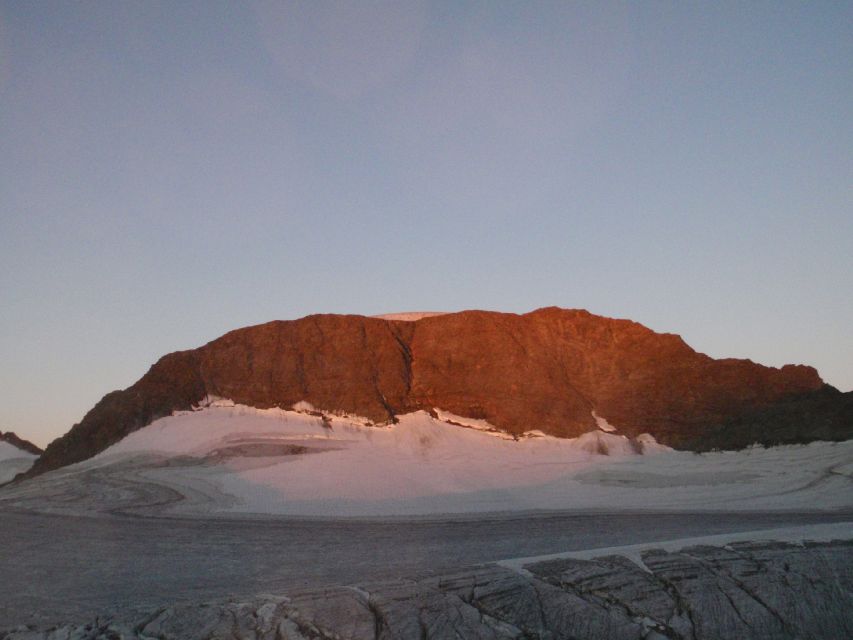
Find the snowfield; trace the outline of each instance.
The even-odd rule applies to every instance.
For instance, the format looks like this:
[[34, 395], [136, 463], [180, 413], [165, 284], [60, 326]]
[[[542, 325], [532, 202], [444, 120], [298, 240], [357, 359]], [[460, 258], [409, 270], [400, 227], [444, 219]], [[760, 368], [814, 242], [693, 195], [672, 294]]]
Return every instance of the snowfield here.
[[89, 461], [67, 467], [0, 494], [0, 499], [49, 510], [124, 508], [156, 503], [159, 509], [189, 515], [270, 514], [359, 517], [553, 510], [759, 510], [827, 510], [853, 507], [853, 442], [748, 449], [743, 451], [699, 454], [673, 451], [647, 435], [631, 440], [615, 432], [616, 427], [602, 421], [600, 430], [572, 439], [561, 439], [533, 431], [517, 439], [500, 432], [487, 423], [435, 410], [436, 419], [424, 411], [403, 416], [397, 425], [368, 426], [357, 417], [319, 416], [304, 402], [297, 406], [304, 411], [262, 410], [217, 399], [201, 409], [167, 416], [132, 434]]
[[31, 467], [37, 456], [22, 450], [9, 443], [0, 441], [0, 484], [10, 481], [19, 473], [26, 471]]
[[387, 320], [412, 322], [417, 321], [423, 318], [445, 315], [449, 312], [422, 312], [401, 312], [385, 314], [374, 316], [376, 318]]
[[[532, 581], [536, 570], [601, 569], [580, 560], [614, 554], [638, 564], [606, 569], [610, 594], [643, 603], [655, 571], [670, 577], [670, 561], [677, 562], [675, 582], [697, 597], [732, 588], [729, 577], [707, 574], [708, 560], [683, 554], [660, 555], [652, 549], [677, 550], [692, 544], [697, 553], [729, 554], [750, 572], [747, 577], [796, 603], [815, 591], [812, 582], [789, 586], [789, 571], [756, 575], [747, 552], [763, 559], [775, 553], [810, 577], [819, 569], [838, 581], [849, 561], [849, 542], [781, 548], [778, 544], [742, 546], [744, 540], [851, 540], [853, 441], [699, 455], [669, 450], [645, 435], [631, 441], [602, 419], [598, 430], [574, 439], [552, 438], [534, 430], [517, 439], [495, 430], [491, 424], [438, 410], [402, 416], [396, 425], [370, 426], [359, 417], [321, 415], [305, 402], [292, 410], [261, 410], [217, 399], [194, 411], [181, 412], [151, 423], [90, 460], [0, 489], [0, 629], [23, 629], [14, 638], [78, 637], [72, 625], [119, 616], [143, 637], [187, 637], [188, 629], [208, 630], [220, 619], [235, 629], [231, 612], [206, 603], [213, 598], [257, 599], [268, 593], [300, 601], [300, 611], [315, 600], [335, 612], [340, 603], [328, 594], [371, 594], [373, 605], [358, 609], [370, 623], [364, 636], [350, 633], [351, 608], [330, 628], [350, 637], [375, 638], [373, 610], [386, 604], [448, 617], [456, 610], [436, 607], [438, 591], [475, 580], [506, 596], [508, 612], [538, 589], [554, 589]], [[575, 620], [585, 629], [586, 615], [624, 615], [624, 606], [596, 596], [606, 611], [571, 591], [568, 601], [554, 600], [548, 620]], [[796, 610], [824, 613], [839, 602], [832, 594]], [[564, 637], [615, 637], [605, 628], [587, 633], [560, 631]], [[718, 612], [717, 601], [690, 603], [691, 611]], [[175, 632], [146, 626], [151, 621], [174, 620]], [[248, 618], [260, 620], [269, 603], [261, 600]], [[634, 624], [637, 639], [659, 637]], [[727, 630], [706, 637], [752, 637]], [[826, 637], [847, 637], [835, 625]], [[738, 602], [758, 606], [741, 593]], [[724, 625], [740, 617], [718, 616]], [[454, 606], [469, 606], [453, 595]], [[671, 592], [655, 588], [658, 599]]]

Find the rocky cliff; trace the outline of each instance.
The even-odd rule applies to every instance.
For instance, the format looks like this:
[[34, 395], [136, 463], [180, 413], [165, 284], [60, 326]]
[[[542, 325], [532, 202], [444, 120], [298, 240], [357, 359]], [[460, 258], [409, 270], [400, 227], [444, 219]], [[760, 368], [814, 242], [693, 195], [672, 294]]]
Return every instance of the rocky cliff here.
[[715, 360], [690, 348], [678, 335], [656, 333], [635, 322], [600, 317], [581, 310], [546, 308], [522, 315], [477, 311], [427, 316], [413, 322], [349, 315], [315, 315], [292, 321], [281, 321], [235, 330], [197, 349], [165, 355], [131, 388], [106, 395], [69, 433], [50, 444], [28, 475], [34, 475], [88, 458], [158, 418], [200, 403], [208, 395], [262, 408], [277, 406], [287, 408], [305, 400], [321, 411], [352, 413], [378, 423], [394, 421], [397, 415], [436, 407], [464, 417], [483, 419], [512, 434], [535, 429], [570, 438], [597, 427], [593, 411], [628, 436], [648, 432], [663, 443], [680, 448], [734, 448], [757, 442], [772, 444], [853, 437], [853, 393], [843, 394], [824, 384], [813, 367], [789, 365], [778, 369], [736, 359]]

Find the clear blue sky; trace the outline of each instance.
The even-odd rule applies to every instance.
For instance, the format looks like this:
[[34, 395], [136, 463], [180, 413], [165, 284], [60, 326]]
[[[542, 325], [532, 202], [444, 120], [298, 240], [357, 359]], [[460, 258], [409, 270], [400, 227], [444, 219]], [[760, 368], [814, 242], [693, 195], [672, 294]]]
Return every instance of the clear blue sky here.
[[235, 327], [320, 312], [380, 313], [403, 310], [490, 309], [521, 312], [552, 304], [637, 320], [656, 330], [680, 333], [692, 347], [716, 357], [742, 357], [777, 366], [790, 362], [813, 363], [827, 381], [847, 391], [853, 383], [853, 2], [640, 2], [635, 4], [504, 2], [136, 2], [0, 2], [0, 426], [42, 444], [68, 430], [106, 392], [133, 384], [161, 354], [204, 343]]

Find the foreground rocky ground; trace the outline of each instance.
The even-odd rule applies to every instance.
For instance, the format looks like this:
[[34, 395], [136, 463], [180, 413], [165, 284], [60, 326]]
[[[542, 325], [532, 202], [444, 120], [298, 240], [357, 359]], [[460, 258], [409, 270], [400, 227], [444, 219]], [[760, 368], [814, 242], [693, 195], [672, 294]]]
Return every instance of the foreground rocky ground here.
[[836, 639], [853, 637], [853, 540], [797, 545], [782, 543], [733, 543], [724, 547], [696, 546], [673, 552], [652, 549], [642, 553], [640, 565], [624, 556], [604, 556], [588, 560], [564, 558], [524, 565], [519, 571], [493, 564], [442, 575], [427, 575], [405, 580], [381, 581], [251, 598], [162, 607], [130, 619], [98, 618], [87, 624], [37, 628], [21, 627], [0, 632], [2, 640], [87, 640], [121, 638], [157, 639], [298, 639], [487, 638], [662, 639], [759, 638]]

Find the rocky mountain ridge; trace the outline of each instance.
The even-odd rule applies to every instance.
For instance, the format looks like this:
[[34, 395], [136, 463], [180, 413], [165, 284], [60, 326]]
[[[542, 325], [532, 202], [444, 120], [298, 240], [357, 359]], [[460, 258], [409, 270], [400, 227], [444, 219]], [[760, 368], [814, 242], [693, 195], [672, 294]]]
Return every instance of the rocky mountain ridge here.
[[460, 416], [484, 420], [507, 433], [518, 434], [534, 429], [556, 436], [573, 437], [598, 427], [593, 412], [630, 437], [647, 432], [666, 445], [684, 449], [739, 448], [753, 443], [776, 444], [853, 438], [853, 393], [842, 394], [824, 383], [812, 367], [791, 364], [778, 369], [736, 359], [715, 360], [690, 348], [678, 335], [657, 333], [635, 322], [599, 317], [586, 311], [550, 307], [523, 314], [472, 311], [426, 316], [412, 322], [351, 315], [315, 315], [292, 321], [276, 321], [232, 331], [197, 349], [164, 355], [134, 386], [107, 394], [78, 424], [50, 445], [27, 475], [34, 475], [89, 458], [156, 419], [195, 406], [209, 395], [256, 407], [290, 407], [306, 401], [322, 412], [346, 412], [379, 423], [394, 422], [397, 415], [438, 408]]
[[42, 454], [43, 450], [34, 444], [17, 436], [16, 433], [10, 431], [5, 433], [0, 430], [0, 442], [5, 442], [27, 453], [38, 456]]

